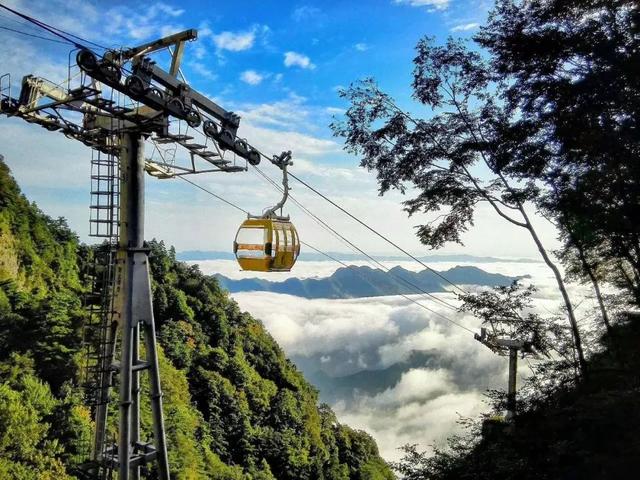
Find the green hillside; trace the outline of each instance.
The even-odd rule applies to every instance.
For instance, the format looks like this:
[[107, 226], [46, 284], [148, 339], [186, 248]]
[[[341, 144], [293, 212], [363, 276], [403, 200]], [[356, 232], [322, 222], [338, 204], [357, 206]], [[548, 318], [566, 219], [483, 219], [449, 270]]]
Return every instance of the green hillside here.
[[[318, 394], [285, 355], [260, 322], [241, 310], [220, 288], [216, 280], [176, 260], [174, 250], [160, 242], [150, 241], [155, 312], [161, 349], [160, 360], [165, 400], [165, 416], [173, 478], [180, 479], [335, 479], [372, 480], [394, 478], [369, 435], [340, 424], [328, 406], [318, 404]], [[79, 378], [83, 357], [81, 334], [85, 313], [81, 305], [85, 287], [84, 265], [91, 260], [93, 249], [81, 245], [62, 219], [51, 220], [21, 194], [6, 165], [0, 162], [0, 479], [71, 479], [79, 464], [86, 459], [91, 433], [91, 411], [85, 406]], [[142, 405], [142, 438], [150, 435], [150, 409]]]

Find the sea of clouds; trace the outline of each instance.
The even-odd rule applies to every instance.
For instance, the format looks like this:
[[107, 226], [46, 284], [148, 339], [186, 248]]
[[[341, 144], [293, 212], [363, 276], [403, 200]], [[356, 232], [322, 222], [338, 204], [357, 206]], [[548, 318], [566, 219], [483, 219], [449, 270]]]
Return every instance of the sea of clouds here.
[[[490, 388], [505, 388], [507, 375], [507, 362], [476, 341], [470, 332], [400, 296], [392, 296], [339, 300], [302, 298], [265, 292], [243, 292], [232, 295], [240, 307], [260, 319], [286, 353], [308, 375], [321, 371], [332, 377], [346, 376], [365, 370], [377, 371], [407, 360], [413, 351], [427, 352], [431, 360], [426, 365], [409, 365], [396, 383], [377, 393], [356, 392], [352, 398], [334, 400], [332, 406], [340, 421], [369, 432], [377, 441], [384, 459], [396, 460], [403, 454], [397, 449], [404, 444], [418, 444], [424, 451], [444, 442], [448, 436], [459, 431], [459, 416], [475, 416], [488, 409], [484, 392]], [[560, 311], [560, 300], [552, 274], [543, 263], [490, 262], [486, 263], [467, 263], [490, 272], [514, 276], [531, 275], [524, 281], [536, 284], [535, 311], [547, 315]], [[330, 262], [298, 262], [293, 273], [264, 274], [260, 277], [280, 281], [292, 276], [303, 278], [328, 276], [336, 270], [336, 265]], [[479, 321], [469, 315], [454, 311], [429, 299], [415, 295], [413, 300], [474, 331], [479, 331]], [[254, 272], [239, 272], [236, 262], [225, 260], [197, 261], [204, 273], [220, 273], [231, 278], [255, 277]], [[573, 285], [570, 290], [580, 313], [594, 306], [587, 287]], [[384, 262], [390, 267], [399, 265], [406, 269], [421, 270], [421, 265], [410, 262]], [[432, 265], [438, 270], [445, 270], [457, 264], [448, 262], [439, 262]], [[528, 366], [522, 361], [519, 371], [520, 381], [529, 374]], [[452, 294], [442, 293], [436, 295], [455, 305], [456, 299]], [[476, 287], [466, 286], [469, 291]]]

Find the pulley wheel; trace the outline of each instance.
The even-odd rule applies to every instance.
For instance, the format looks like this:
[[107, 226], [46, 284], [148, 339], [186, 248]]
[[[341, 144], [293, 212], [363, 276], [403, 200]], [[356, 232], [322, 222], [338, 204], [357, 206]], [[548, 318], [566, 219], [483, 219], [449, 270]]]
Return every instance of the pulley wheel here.
[[226, 129], [222, 129], [219, 136], [218, 142], [220, 149], [225, 150], [234, 146], [234, 136], [230, 131]]
[[200, 114], [196, 111], [192, 109], [187, 113], [186, 117], [186, 121], [189, 126], [193, 128], [197, 128], [201, 123], [202, 120]]
[[260, 154], [257, 150], [251, 149], [253, 150], [250, 150], [247, 156], [247, 160], [251, 165], [256, 166], [260, 164], [261, 158]]
[[203, 124], [203, 132], [209, 137], [214, 139], [217, 137], [218, 133], [218, 128], [216, 124], [212, 121], [210, 120], [206, 120]]
[[138, 75], [132, 75], [127, 78], [125, 82], [125, 86], [127, 90], [132, 97], [140, 97], [144, 95], [145, 91], [145, 86], [143, 81]]
[[100, 71], [105, 78], [107, 80], [112, 83], [119, 83], [121, 76], [121, 72], [120, 68], [116, 65], [112, 63], [108, 62], [102, 62], [99, 67]]
[[146, 93], [156, 98], [156, 100], [163, 100], [164, 96], [164, 94], [160, 89], [152, 87], [152, 88], [147, 89]]
[[179, 98], [175, 97], [168, 101], [168, 107], [172, 108], [177, 111], [180, 116], [186, 115], [185, 107], [183, 102], [179, 99]]
[[95, 71], [98, 66], [97, 58], [94, 53], [87, 49], [82, 49], [77, 53], [76, 58], [76, 62], [81, 69], [87, 72], [91, 72]]

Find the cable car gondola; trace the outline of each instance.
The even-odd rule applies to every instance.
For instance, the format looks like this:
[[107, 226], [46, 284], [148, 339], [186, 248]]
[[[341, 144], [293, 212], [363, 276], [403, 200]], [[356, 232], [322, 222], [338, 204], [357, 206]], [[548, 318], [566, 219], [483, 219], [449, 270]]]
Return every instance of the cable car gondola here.
[[[295, 263], [300, 252], [300, 242], [296, 229], [290, 221], [289, 216], [282, 216], [282, 208], [287, 200], [289, 191], [287, 173], [287, 168], [291, 164], [291, 152], [285, 152], [271, 161], [283, 171], [283, 197], [279, 203], [268, 209], [262, 216], [255, 216], [249, 215], [239, 228], [234, 241], [234, 253], [242, 270], [248, 271], [271, 272], [289, 272]], [[280, 215], [276, 215], [276, 210], [280, 210]]]

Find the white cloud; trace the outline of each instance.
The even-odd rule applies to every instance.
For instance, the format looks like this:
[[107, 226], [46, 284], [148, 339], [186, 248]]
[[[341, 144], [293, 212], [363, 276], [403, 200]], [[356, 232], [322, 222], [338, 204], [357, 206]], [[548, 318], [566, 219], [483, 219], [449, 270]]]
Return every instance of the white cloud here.
[[[448, 436], [459, 431], [458, 415], [473, 417], [488, 408], [483, 393], [487, 388], [505, 388], [508, 363], [475, 341], [469, 333], [397, 296], [340, 300], [308, 299], [262, 292], [247, 292], [233, 295], [241, 307], [263, 321], [267, 329], [284, 349], [308, 373], [322, 371], [333, 377], [348, 375], [364, 370], [377, 371], [409, 360], [413, 351], [424, 352], [428, 363], [407, 365], [395, 381], [381, 390], [368, 392], [355, 391], [352, 399], [341, 399], [331, 404], [341, 421], [374, 435], [384, 459], [395, 460], [402, 454], [396, 449], [405, 444], [419, 444], [420, 448], [429, 451], [434, 444], [442, 444]], [[536, 300], [550, 310], [557, 309], [561, 302], [552, 275], [543, 263], [520, 263], [496, 262], [473, 264], [480, 268], [509, 275], [531, 274], [534, 283], [542, 287]], [[338, 267], [330, 262], [302, 262], [296, 265], [296, 276], [309, 277], [314, 275], [325, 276]], [[434, 309], [475, 330], [479, 325], [477, 319], [446, 310], [431, 302], [426, 302]], [[414, 262], [384, 262], [388, 266], [399, 263], [402, 267], [417, 270], [423, 268]], [[233, 268], [230, 260], [227, 267], [218, 262], [209, 266], [224, 274]], [[571, 293], [577, 300], [584, 295], [586, 288], [572, 286]], [[443, 270], [456, 266], [451, 262], [440, 262], [436, 268]], [[235, 266], [236, 277], [254, 277], [253, 272], [240, 273]], [[528, 372], [524, 365], [519, 371], [519, 384]], [[314, 236], [307, 230], [306, 239]]]
[[264, 75], [259, 73], [254, 70], [246, 70], [240, 74], [240, 79], [244, 82], [251, 85], [257, 85], [261, 83], [265, 77]]
[[289, 51], [284, 54], [284, 65], [287, 67], [297, 66], [304, 69], [315, 69], [315, 65], [311, 61], [309, 57], [303, 54], [291, 51]]
[[291, 92], [286, 98], [268, 103], [252, 104], [243, 104], [237, 110], [242, 117], [243, 121], [247, 121], [255, 125], [295, 129], [301, 129], [307, 123], [311, 113], [309, 108], [305, 103], [307, 99]]
[[193, 55], [197, 60], [201, 60], [205, 58], [206, 57], [208, 52], [206, 47], [201, 43], [199, 44], [195, 44], [193, 48]]
[[303, 5], [298, 7], [293, 11], [291, 16], [294, 21], [299, 22], [305, 21], [313, 19], [318, 19], [322, 17], [322, 13], [320, 9], [316, 7], [307, 5]]
[[403, 454], [397, 449], [406, 444], [418, 444], [419, 450], [432, 451], [434, 445], [442, 445], [449, 436], [460, 431], [459, 416], [474, 417], [486, 409], [481, 392], [476, 391], [460, 392], [455, 391], [421, 401], [417, 401], [386, 407], [378, 407], [370, 397], [363, 396], [356, 406], [341, 404], [332, 405], [339, 420], [354, 428], [363, 429], [375, 438], [383, 458], [393, 461], [399, 459]]
[[371, 398], [371, 402], [378, 406], [400, 406], [411, 402], [423, 400], [435, 397], [444, 393], [455, 391], [456, 387], [452, 382], [448, 371], [443, 369], [430, 370], [425, 368], [415, 368], [403, 373], [400, 380], [397, 384], [381, 393]]
[[433, 10], [444, 10], [448, 8], [451, 0], [394, 0], [394, 3], [399, 4], [407, 4], [413, 7], [429, 7]]
[[92, 18], [108, 17], [109, 21], [105, 23], [104, 28], [117, 41], [122, 41], [120, 37], [130, 38], [136, 40], [145, 40], [155, 36], [162, 36], [184, 30], [184, 26], [170, 23], [166, 23], [167, 17], [174, 20], [184, 14], [184, 9], [177, 8], [165, 3], [159, 2], [146, 9], [135, 10], [127, 6], [121, 6], [112, 8], [104, 14], [99, 14]]
[[473, 23], [461, 24], [457, 25], [450, 29], [453, 32], [468, 31], [476, 29], [480, 26], [480, 24], [476, 22], [471, 22]]
[[369, 49], [369, 47], [366, 43], [360, 42], [362, 43], [356, 43], [354, 46], [354, 48], [358, 51], [364, 52], [365, 51]]
[[[294, 143], [290, 146], [300, 154], [334, 153], [341, 150], [341, 146], [332, 139], [319, 136], [318, 118], [326, 119], [327, 124], [330, 120], [330, 115], [343, 112], [333, 107], [322, 107], [309, 104], [306, 98], [292, 92], [286, 97], [275, 101], [255, 104], [251, 103], [244, 103], [232, 106], [242, 119], [240, 128], [267, 128], [264, 134], [268, 135], [270, 131], [273, 138], [281, 137], [286, 131], [291, 135], [297, 134], [306, 135], [306, 138], [298, 136], [295, 141], [303, 144]], [[262, 132], [258, 134], [262, 136]]]
[[186, 29], [187, 28], [180, 24], [168, 24], [166, 25], [162, 25], [160, 28], [160, 35], [161, 37], [165, 37], [179, 32], [185, 31]]
[[[319, 370], [333, 376], [349, 375], [364, 370], [377, 370], [407, 359], [412, 350], [427, 351], [433, 359], [434, 365], [408, 366], [395, 383], [376, 393], [354, 392], [355, 398], [339, 400], [332, 405], [340, 421], [365, 430], [374, 436], [384, 457], [388, 459], [398, 459], [397, 448], [406, 443], [418, 443], [425, 449], [456, 431], [458, 414], [473, 415], [484, 409], [482, 392], [485, 388], [503, 386], [506, 363], [473, 340], [470, 334], [454, 327], [400, 297], [381, 297], [345, 300], [307, 300], [289, 296], [258, 292], [233, 294], [241, 307], [263, 321], [266, 327], [286, 352], [302, 365], [308, 365], [307, 373]], [[391, 347], [399, 351], [392, 360], [387, 353]]]
[[345, 109], [344, 108], [332, 107], [326, 107], [325, 110], [328, 113], [332, 115], [340, 114], [344, 114], [345, 113]]
[[201, 62], [196, 61], [188, 62], [188, 66], [196, 73], [200, 76], [205, 78], [209, 80], [216, 80], [219, 76], [214, 72], [205, 64]]
[[284, 150], [292, 150], [295, 158], [306, 155], [314, 156], [323, 155], [334, 154], [341, 151], [341, 146], [332, 140], [325, 139], [293, 130], [275, 130], [271, 128], [258, 127], [251, 122], [246, 122], [240, 126], [241, 135], [247, 138], [251, 138], [251, 143], [259, 147], [262, 151], [269, 152], [278, 153]]
[[214, 34], [212, 38], [218, 50], [223, 50], [234, 51], [234, 52], [247, 50], [251, 48], [254, 44], [256, 36], [256, 29], [243, 32], [237, 32], [225, 31], [218, 34]]
[[174, 8], [169, 5], [162, 3], [157, 3], [152, 8], [156, 8], [162, 13], [168, 15], [172, 17], [176, 17], [181, 16], [184, 12], [186, 10], [182, 9]]
[[[98, 29], [94, 28], [96, 20], [100, 15], [98, 8], [93, 2], [88, 2], [81, 0], [14, 0], [8, 2], [8, 6], [12, 7], [21, 12], [62, 29], [85, 38], [105, 40], [101, 37], [101, 33]], [[3, 10], [3, 15], [8, 13]], [[77, 19], [83, 19], [80, 23]]]
[[199, 39], [210, 37], [213, 35], [213, 31], [210, 26], [208, 22], [201, 22], [198, 28], [198, 35]]

